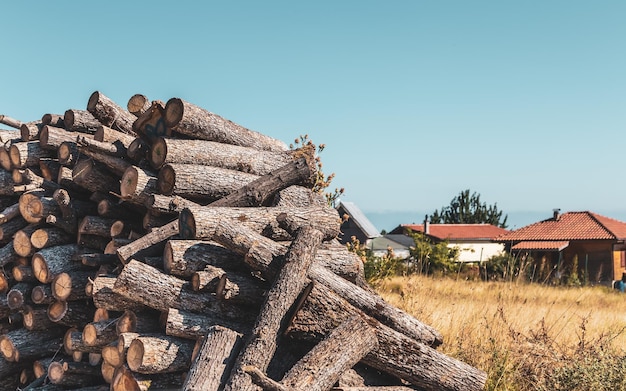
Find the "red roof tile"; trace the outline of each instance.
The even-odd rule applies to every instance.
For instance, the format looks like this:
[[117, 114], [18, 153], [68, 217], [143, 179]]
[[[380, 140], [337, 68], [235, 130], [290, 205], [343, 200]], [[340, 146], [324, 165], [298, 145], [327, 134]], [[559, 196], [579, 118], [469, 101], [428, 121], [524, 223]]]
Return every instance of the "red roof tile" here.
[[569, 241], [524, 241], [518, 243], [511, 247], [511, 250], [552, 250], [561, 251], [569, 245]]
[[[428, 235], [443, 240], [447, 239], [450, 240], [491, 240], [510, 231], [490, 224], [430, 224], [429, 226], [429, 231]], [[424, 228], [423, 224], [404, 224], [400, 227], [418, 232], [424, 232]]]
[[626, 238], [626, 223], [587, 211], [581, 212], [570, 212], [564, 213], [556, 219], [552, 218], [541, 221], [521, 228], [502, 235], [496, 238], [497, 241], [555, 241], [578, 240], [613, 240]]

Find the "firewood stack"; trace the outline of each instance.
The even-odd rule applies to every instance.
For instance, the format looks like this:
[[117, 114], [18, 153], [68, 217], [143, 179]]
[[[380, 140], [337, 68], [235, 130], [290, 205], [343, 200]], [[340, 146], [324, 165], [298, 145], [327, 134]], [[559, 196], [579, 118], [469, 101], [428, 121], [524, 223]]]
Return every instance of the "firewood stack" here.
[[482, 390], [487, 374], [436, 350], [443, 338], [436, 330], [386, 302], [364, 282], [362, 261], [337, 241], [341, 218], [312, 187], [318, 175], [314, 145], [308, 144], [292, 151], [282, 142], [243, 127], [178, 98], [150, 102], [143, 94], [131, 97], [125, 110], [97, 90], [90, 96], [86, 110], [69, 109], [63, 115], [45, 114], [40, 121], [22, 122], [0, 115], [0, 122], [10, 129], [0, 130], [4, 148], [0, 148], [0, 266], [0, 390], [27, 389], [136, 390], [171, 389], [198, 390]]

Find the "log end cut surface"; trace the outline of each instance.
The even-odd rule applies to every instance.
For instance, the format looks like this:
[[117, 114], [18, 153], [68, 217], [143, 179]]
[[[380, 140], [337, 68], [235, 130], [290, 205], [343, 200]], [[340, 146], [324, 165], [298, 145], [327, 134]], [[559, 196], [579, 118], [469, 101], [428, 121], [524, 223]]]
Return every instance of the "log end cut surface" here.
[[166, 126], [173, 127], [177, 125], [182, 119], [184, 111], [184, 105], [183, 101], [179, 98], [171, 98], [166, 104], [164, 113], [164, 117]]
[[130, 197], [135, 193], [137, 188], [138, 180], [139, 175], [137, 169], [134, 167], [129, 167], [124, 173], [121, 180], [120, 189], [122, 197]]

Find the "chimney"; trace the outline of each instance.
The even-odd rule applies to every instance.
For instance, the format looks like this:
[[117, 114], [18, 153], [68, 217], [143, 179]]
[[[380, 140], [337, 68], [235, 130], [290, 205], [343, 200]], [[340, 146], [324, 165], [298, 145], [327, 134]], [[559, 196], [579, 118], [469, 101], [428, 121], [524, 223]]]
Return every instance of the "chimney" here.
[[429, 234], [429, 222], [428, 215], [426, 215], [424, 221], [424, 234]]
[[553, 219], [556, 221], [558, 221], [560, 217], [560, 208], [556, 208], [554, 209], [553, 210]]

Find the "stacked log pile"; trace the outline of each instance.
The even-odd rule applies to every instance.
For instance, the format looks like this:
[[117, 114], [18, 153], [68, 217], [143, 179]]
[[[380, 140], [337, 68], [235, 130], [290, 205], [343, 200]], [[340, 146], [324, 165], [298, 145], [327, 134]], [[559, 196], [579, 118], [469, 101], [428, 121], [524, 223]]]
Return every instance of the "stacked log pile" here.
[[337, 241], [341, 219], [323, 196], [312, 190], [318, 175], [315, 146], [310, 143], [292, 151], [282, 142], [239, 125], [178, 98], [154, 102], [139, 94], [130, 98], [126, 110], [97, 90], [88, 98], [87, 110], [69, 109], [63, 114], [44, 114], [40, 121], [24, 122], [0, 115], [0, 122], [9, 129], [0, 130], [0, 184], [0, 390], [24, 389], [139, 390], [171, 389], [196, 390], [482, 390], [487, 374], [436, 350], [443, 340], [439, 332], [385, 301], [366, 285], [361, 260]]

